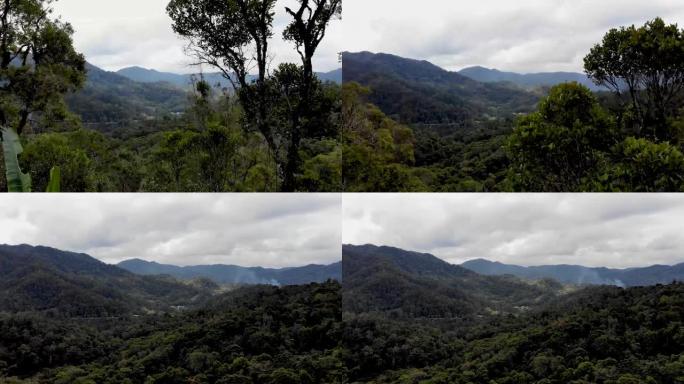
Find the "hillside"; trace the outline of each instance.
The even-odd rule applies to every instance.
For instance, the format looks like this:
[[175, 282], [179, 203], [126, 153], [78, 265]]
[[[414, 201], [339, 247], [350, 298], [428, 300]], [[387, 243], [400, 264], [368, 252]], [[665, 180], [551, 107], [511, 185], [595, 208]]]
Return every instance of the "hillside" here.
[[562, 289], [561, 285], [548, 282], [529, 283], [510, 277], [483, 276], [459, 266], [452, 265], [432, 255], [406, 251], [397, 248], [368, 245], [361, 246], [343, 245], [343, 286], [345, 290], [343, 305], [346, 312], [357, 313], [373, 312], [390, 313], [392, 317], [407, 318], [456, 318], [502, 312], [518, 312], [523, 308], [536, 307], [559, 294]]
[[479, 82], [455, 72], [449, 72], [426, 61], [412, 60], [389, 54], [364, 52], [356, 53], [344, 52], [343, 57], [343, 82], [356, 82], [371, 89], [370, 102], [376, 105], [386, 114], [404, 124], [448, 125], [453, 128], [471, 127], [475, 121], [509, 117], [516, 113], [530, 112], [538, 102], [539, 96], [521, 89], [504, 84]]
[[541, 87], [551, 87], [562, 83], [571, 82], [576, 82], [586, 86], [594, 91], [601, 91], [606, 89], [596, 85], [586, 74], [571, 72], [557, 72], [535, 73], [523, 74], [512, 72], [508, 72], [477, 66], [462, 69], [458, 73], [477, 81], [487, 83], [505, 82], [514, 84], [523, 88], [530, 89]]
[[311, 265], [302, 267], [281, 269], [272, 269], [256, 267], [249, 268], [231, 265], [207, 265], [182, 267], [162, 264], [136, 259], [124, 261], [118, 264], [119, 267], [134, 273], [142, 275], [168, 275], [181, 279], [208, 278], [219, 284], [254, 284], [287, 285], [307, 284], [314, 282], [324, 282], [329, 279], [341, 281], [341, 262], [326, 266], [320, 265]]
[[89, 127], [98, 128], [105, 127], [109, 124], [116, 124], [128, 121], [147, 120], [184, 112], [188, 105], [188, 97], [187, 92], [169, 84], [163, 83], [149, 83], [137, 82], [113, 72], [108, 72], [87, 63], [87, 80], [84, 88], [74, 94], [68, 95], [66, 99], [69, 109], [81, 117], [82, 121]]
[[190, 306], [198, 304], [210, 296], [211, 292], [191, 284], [184, 284], [169, 278], [139, 276], [117, 267], [105, 264], [87, 255], [62, 251], [46, 247], [36, 247], [25, 245], [16, 246], [0, 245], [0, 312], [41, 312], [48, 311], [66, 316], [89, 317], [103, 317], [145, 313], [155, 311], [170, 311], [172, 306]]
[[461, 265], [465, 268], [484, 275], [512, 275], [523, 278], [534, 279], [550, 278], [566, 284], [593, 285], [642, 286], [660, 284], [668, 284], [674, 281], [684, 281], [684, 263], [673, 266], [656, 265], [643, 268], [617, 269], [601, 268], [594, 268], [572, 265], [556, 265], [523, 267], [523, 266], [505, 264], [476, 258]]

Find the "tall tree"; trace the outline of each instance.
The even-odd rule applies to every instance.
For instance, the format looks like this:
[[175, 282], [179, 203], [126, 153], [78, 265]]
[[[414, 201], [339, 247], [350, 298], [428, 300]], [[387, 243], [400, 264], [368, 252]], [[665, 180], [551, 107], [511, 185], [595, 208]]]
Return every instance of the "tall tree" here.
[[[276, 0], [172, 0], [167, 7], [167, 12], [173, 21], [173, 31], [189, 40], [188, 50], [198, 58], [198, 64], [208, 64], [218, 69], [237, 91], [249, 124], [261, 132], [272, 151], [277, 155], [277, 145], [274, 131], [268, 120], [268, 102], [269, 94], [266, 83], [269, 59], [268, 54], [269, 41], [273, 34], [272, 29]], [[253, 84], [249, 79], [249, 74], [255, 64], [258, 74]]]
[[74, 49], [72, 40], [73, 30], [71, 25], [51, 17], [53, 0], [3, 0], [0, 9], [0, 123], [12, 126], [20, 135], [28, 124], [32, 114], [46, 111], [55, 107], [64, 109], [63, 95], [82, 86], [85, 80], [85, 58]]
[[633, 26], [610, 30], [605, 36], [601, 44], [596, 45], [584, 59], [585, 71], [596, 83], [610, 88], [619, 96], [627, 96], [631, 102], [638, 120], [640, 131], [649, 138], [656, 140], [669, 140], [671, 137], [668, 126], [668, 119], [675, 115], [678, 100], [681, 100], [684, 89], [684, 32], [676, 24], [668, 25], [659, 17], [638, 28]]
[[341, 18], [342, 0], [299, 0], [299, 7], [296, 11], [286, 6], [286, 11], [293, 19], [283, 33], [284, 39], [295, 43], [297, 51], [301, 57], [303, 69], [301, 92], [297, 106], [294, 108], [291, 120], [291, 128], [289, 134], [289, 143], [283, 190], [293, 192], [296, 188], [296, 172], [300, 164], [299, 150], [303, 131], [302, 123], [309, 118], [308, 113], [315, 82], [313, 68], [313, 58], [320, 44], [324, 38], [329, 24], [334, 18]]

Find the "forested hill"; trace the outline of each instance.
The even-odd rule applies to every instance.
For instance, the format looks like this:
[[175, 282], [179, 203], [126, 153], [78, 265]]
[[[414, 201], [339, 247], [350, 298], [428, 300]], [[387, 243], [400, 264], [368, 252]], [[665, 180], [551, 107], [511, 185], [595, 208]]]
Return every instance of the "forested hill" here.
[[554, 265], [525, 267], [494, 262], [482, 259], [477, 259], [466, 262], [462, 266], [478, 273], [486, 275], [514, 275], [522, 278], [537, 279], [550, 278], [566, 284], [592, 285], [590, 284], [628, 286], [640, 286], [660, 284], [668, 284], [674, 281], [684, 281], [684, 263], [672, 266], [656, 265], [640, 268], [619, 269], [601, 268], [592, 268], [574, 265]]
[[118, 267], [105, 264], [87, 255], [63, 251], [46, 247], [35, 247], [26, 245], [14, 246], [2, 245], [0, 249], [0, 312], [49, 312], [64, 316], [87, 317], [103, 317], [171, 311], [173, 306], [191, 306], [200, 304], [213, 293], [211, 285], [203, 284], [182, 283], [171, 278], [139, 276]]
[[336, 263], [329, 265], [311, 265], [293, 268], [275, 269], [256, 267], [244, 267], [232, 265], [206, 265], [181, 267], [173, 265], [160, 264], [155, 262], [150, 262], [138, 259], [122, 261], [118, 266], [134, 273], [142, 275], [169, 275], [181, 279], [207, 278], [221, 284], [258, 284], [289, 285], [306, 284], [314, 282], [324, 282], [329, 279], [341, 281], [341, 263]]
[[397, 248], [368, 245], [361, 246], [343, 245], [343, 286], [345, 290], [343, 297], [343, 304], [345, 311], [353, 313], [383, 313], [400, 318], [458, 318], [503, 312], [515, 313], [527, 308], [532, 308], [559, 295], [563, 289], [562, 285], [550, 281], [526, 282], [514, 277], [483, 276], [459, 266], [452, 265], [432, 255], [406, 251]]
[[103, 320], [64, 319], [32, 314], [7, 314], [0, 312], [0, 383], [43, 383], [47, 384], [86, 383], [110, 384], [133, 383], [196, 383], [219, 384], [236, 383], [247, 384], [270, 383], [345, 383], [345, 367], [341, 360], [344, 354], [340, 347], [342, 330], [339, 282], [284, 287], [260, 286], [245, 287], [218, 296], [202, 309], [181, 311], [171, 314], [120, 318], [109, 321]]
[[430, 124], [449, 125], [453, 127], [468, 127], [476, 120], [485, 120], [497, 117], [509, 117], [513, 114], [531, 112], [539, 100], [539, 95], [505, 84], [479, 82], [455, 72], [449, 72], [426, 61], [412, 60], [389, 54], [364, 52], [356, 53], [344, 52], [343, 57], [343, 82], [356, 82], [371, 89], [370, 102], [376, 105], [386, 114], [402, 123], [411, 124]]
[[66, 99], [69, 109], [80, 117], [83, 122], [96, 128], [100, 127], [105, 123], [123, 123], [128, 121], [147, 120], [184, 112], [189, 106], [188, 92], [172, 85], [161, 82], [146, 83], [134, 81], [117, 73], [105, 71], [91, 64], [87, 64], [87, 80], [83, 89], [74, 94], [67, 95]]

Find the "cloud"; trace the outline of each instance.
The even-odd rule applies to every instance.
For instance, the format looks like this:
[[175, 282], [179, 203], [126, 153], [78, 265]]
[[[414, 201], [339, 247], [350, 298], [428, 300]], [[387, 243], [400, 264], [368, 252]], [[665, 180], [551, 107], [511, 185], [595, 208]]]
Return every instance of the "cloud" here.
[[155, 195], [66, 195], [9, 195], [0, 200], [0, 243], [43, 245], [89, 254], [109, 263], [116, 263], [126, 259], [137, 258], [179, 265], [214, 264], [233, 264], [247, 266], [288, 267], [312, 264], [329, 264], [341, 259], [341, 197], [337, 195], [302, 194], [298, 195], [214, 194], [201, 195], [179, 194]]
[[[184, 54], [185, 41], [174, 34], [171, 27], [172, 23], [165, 10], [169, 0], [119, 0], [115, 1], [71, 0], [59, 0], [54, 6], [55, 14], [75, 27], [75, 47], [85, 54], [88, 61], [104, 69], [114, 71], [125, 67], [138, 66], [164, 71], [183, 73], [197, 72], [198, 68], [191, 66], [193, 60]], [[282, 32], [290, 20], [285, 11], [285, 6], [296, 4], [296, 0], [280, 0], [276, 7], [276, 17], [274, 23], [274, 36], [271, 43], [272, 65], [276, 66], [280, 62], [300, 62], [300, 58], [291, 43], [282, 40]], [[328, 71], [339, 68], [338, 53], [343, 50], [344, 38], [340, 21], [333, 21], [314, 61], [315, 68], [319, 71]], [[213, 71], [213, 68], [204, 68], [205, 71]]]
[[425, 0], [418, 2], [406, 0], [345, 0], [344, 24], [346, 29], [346, 50], [384, 52], [419, 59], [425, 59], [450, 70], [476, 65], [521, 72], [554, 71], [581, 71], [583, 58], [610, 28], [634, 24], [638, 25], [659, 16], [672, 24], [684, 21], [684, 3], [679, 0], [607, 0], [601, 1], [579, 0], [473, 0], [461, 1]]
[[388, 194], [384, 195], [345, 195], [343, 202], [343, 242], [353, 244], [371, 244], [397, 246], [404, 249], [427, 252], [457, 264], [476, 258], [481, 258], [522, 265], [565, 264], [578, 264], [587, 266], [632, 267], [660, 264], [675, 264], [684, 262], [684, 236], [681, 232], [681, 224], [684, 220], [684, 196], [663, 194], [655, 195], [624, 195], [522, 194], [516, 195], [502, 194], [480, 195]]

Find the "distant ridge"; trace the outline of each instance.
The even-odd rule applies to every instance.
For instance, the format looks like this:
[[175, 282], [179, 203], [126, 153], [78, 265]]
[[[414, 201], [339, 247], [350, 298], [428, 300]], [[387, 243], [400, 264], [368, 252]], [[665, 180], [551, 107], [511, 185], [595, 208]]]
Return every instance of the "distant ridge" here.
[[[200, 74], [179, 74], [168, 72], [163, 72], [152, 69], [143, 68], [138, 66], [134, 66], [121, 69], [115, 73], [137, 82], [146, 83], [155, 83], [162, 82], [174, 85], [179, 88], [186, 89], [191, 87], [194, 77], [200, 79]], [[221, 73], [215, 72], [209, 72], [201, 75], [211, 85], [218, 88], [229, 88], [233, 86], [230, 83]], [[317, 73], [317, 76], [323, 81], [331, 81], [337, 83], [342, 83], [342, 69], [337, 69], [329, 72]], [[254, 79], [249, 77], [248, 80]]]
[[205, 278], [221, 284], [259, 284], [282, 285], [297, 285], [318, 282], [324, 282], [330, 279], [341, 281], [341, 262], [329, 265], [311, 265], [293, 268], [273, 269], [257, 267], [244, 267], [232, 265], [203, 265], [182, 267], [135, 259], [120, 262], [118, 266], [128, 271], [141, 275], [167, 275], [186, 280], [190, 279]]
[[664, 284], [668, 284], [674, 281], [684, 281], [684, 263], [671, 266], [657, 265], [640, 268], [619, 269], [601, 268], [593, 268], [575, 265], [551, 265], [526, 267], [495, 262], [483, 259], [475, 259], [462, 264], [463, 267], [483, 275], [513, 275], [521, 278], [534, 279], [550, 278], [565, 284], [592, 285], [612, 285], [625, 287]]
[[606, 90], [606, 88], [598, 86], [585, 74], [572, 72], [559, 72], [537, 73], [522, 74], [513, 72], [508, 72], [487, 68], [480, 66], [475, 66], [462, 69], [459, 73], [474, 80], [487, 83], [503, 82], [507, 82], [515, 84], [524, 88], [549, 87], [563, 83], [570, 82], [577, 82], [588, 87], [594, 91]]

